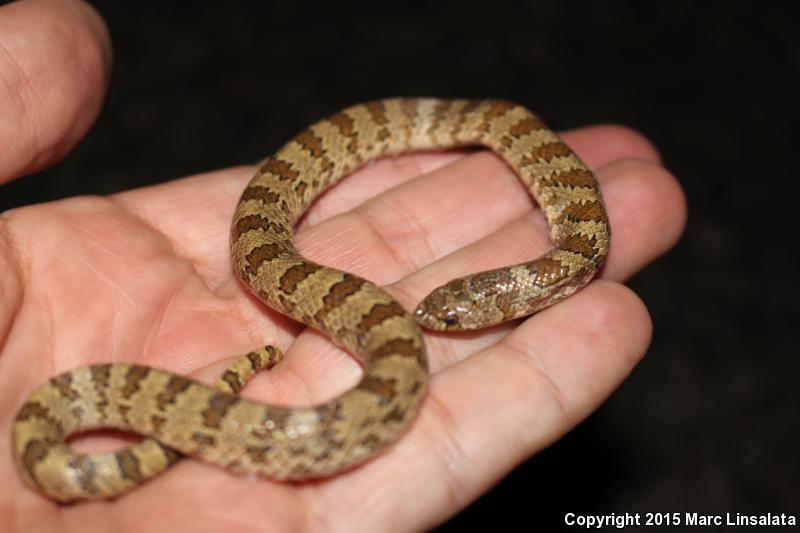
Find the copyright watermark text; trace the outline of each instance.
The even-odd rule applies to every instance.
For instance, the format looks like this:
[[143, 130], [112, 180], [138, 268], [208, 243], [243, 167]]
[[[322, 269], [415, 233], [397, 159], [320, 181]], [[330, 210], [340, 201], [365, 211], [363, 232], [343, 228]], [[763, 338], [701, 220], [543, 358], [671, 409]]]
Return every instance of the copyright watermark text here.
[[569, 512], [564, 515], [564, 523], [568, 526], [589, 529], [612, 528], [622, 529], [632, 526], [701, 526], [797, 526], [797, 518], [794, 514], [780, 513], [750, 514], [738, 513], [708, 514], [692, 512], [649, 513], [612, 513], [603, 515], [587, 514]]

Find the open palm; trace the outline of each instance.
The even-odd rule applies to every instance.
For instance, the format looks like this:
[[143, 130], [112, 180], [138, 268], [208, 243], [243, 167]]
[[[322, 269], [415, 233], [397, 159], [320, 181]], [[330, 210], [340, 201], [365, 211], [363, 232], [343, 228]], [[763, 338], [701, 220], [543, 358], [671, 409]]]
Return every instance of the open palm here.
[[[433, 378], [418, 418], [399, 442], [363, 466], [334, 478], [305, 484], [289, 484], [236, 475], [189, 458], [159, 477], [115, 501], [59, 506], [26, 486], [14, 467], [9, 437], [15, 411], [35, 387], [61, 371], [96, 362], [132, 362], [161, 367], [211, 383], [238, 354], [271, 342], [288, 353], [273, 371], [258, 376], [242, 394], [260, 401], [293, 405], [317, 403], [357, 383], [359, 367], [324, 337], [262, 306], [233, 276], [229, 256], [229, 225], [237, 198], [256, 167], [237, 167], [106, 197], [81, 197], [9, 211], [0, 218], [0, 514], [10, 518], [11, 531], [156, 531], [415, 530], [431, 526], [458, 511], [523, 460], [554, 441], [594, 410], [622, 381], [646, 350], [650, 337], [650, 321], [641, 301], [620, 283], [670, 247], [681, 232], [685, 211], [682, 194], [650, 145], [638, 135], [620, 127], [600, 126], [564, 133], [563, 138], [597, 172], [610, 216], [614, 242], [600, 280], [559, 304], [524, 321], [465, 335], [426, 334]], [[431, 289], [456, 276], [534, 258], [548, 248], [544, 221], [517, 178], [492, 154], [484, 151], [416, 154], [376, 163], [346, 179], [317, 202], [299, 228], [296, 245], [308, 258], [383, 283], [409, 310]], [[108, 70], [108, 42], [102, 23], [87, 6], [74, 2], [26, 1], [0, 8], [0, 101], [13, 103], [0, 108], [0, 127], [0, 145], [19, 148], [0, 155], [0, 182], [46, 166], [69, 150], [88, 128], [99, 107]], [[24, 103], [55, 86], [64, 97], [47, 100], [47, 110]], [[115, 439], [108, 437], [76, 443], [88, 450], [106, 446]], [[48, 37], [27, 47], [26, 36]]]

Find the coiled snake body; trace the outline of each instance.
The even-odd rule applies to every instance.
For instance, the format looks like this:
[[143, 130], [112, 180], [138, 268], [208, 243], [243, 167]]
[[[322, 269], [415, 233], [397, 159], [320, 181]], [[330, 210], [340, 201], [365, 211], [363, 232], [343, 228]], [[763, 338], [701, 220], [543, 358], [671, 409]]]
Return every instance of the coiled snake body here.
[[[304, 130], [268, 159], [244, 191], [234, 214], [231, 236], [233, 268], [241, 279], [266, 305], [322, 331], [361, 360], [364, 376], [354, 388], [318, 407], [294, 408], [259, 404], [234, 395], [252, 373], [275, 363], [281, 356], [271, 347], [246, 354], [212, 387], [160, 370], [129, 364], [91, 365], [59, 375], [37, 389], [20, 409], [13, 427], [13, 449], [20, 472], [35, 489], [58, 501], [106, 498], [119, 494], [166, 469], [184, 453], [230, 469], [258, 473], [276, 479], [300, 480], [335, 473], [364, 460], [394, 440], [411, 421], [423, 397], [428, 376], [426, 354], [419, 325], [440, 331], [474, 329], [529, 315], [576, 291], [590, 280], [602, 263], [609, 245], [609, 226], [596, 179], [574, 153], [542, 121], [522, 107], [506, 101], [484, 100], [390, 99], [352, 106]], [[293, 246], [293, 225], [322, 191], [370, 160], [407, 151], [446, 148], [480, 144], [498, 153], [516, 172], [539, 203], [549, 224], [553, 250], [535, 261], [459, 278], [433, 291], [411, 315], [381, 288], [356, 276], [304, 260]], [[97, 428], [117, 428], [150, 437], [121, 451], [83, 455], [72, 452], [64, 440], [72, 433]]]

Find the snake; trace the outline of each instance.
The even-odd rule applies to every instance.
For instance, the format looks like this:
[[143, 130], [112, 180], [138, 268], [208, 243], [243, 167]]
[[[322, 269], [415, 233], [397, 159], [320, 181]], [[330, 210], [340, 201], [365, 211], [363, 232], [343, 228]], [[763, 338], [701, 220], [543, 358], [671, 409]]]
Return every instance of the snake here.
[[[422, 328], [444, 332], [475, 330], [533, 314], [576, 292], [590, 281], [604, 262], [610, 242], [609, 222], [596, 177], [567, 144], [537, 116], [523, 106], [506, 100], [478, 99], [391, 98], [354, 105], [309, 126], [265, 160], [242, 193], [232, 218], [231, 235], [232, 270], [245, 286], [266, 305], [323, 333], [355, 357], [363, 369], [359, 383], [328, 401], [308, 407], [267, 405], [239, 397], [237, 393], [254, 372], [274, 366], [281, 354], [270, 346], [244, 355], [212, 386], [153, 367], [120, 363], [89, 365], [54, 376], [34, 391], [21, 406], [13, 422], [13, 453], [18, 470], [30, 486], [58, 503], [113, 498], [164, 471], [185, 455], [231, 470], [292, 482], [333, 476], [358, 466], [397, 440], [409, 428], [425, 396], [430, 376]], [[542, 256], [524, 263], [459, 277], [435, 289], [410, 313], [381, 287], [355, 275], [309, 261], [294, 246], [294, 226], [319, 195], [347, 175], [374, 160], [413, 152], [483, 146], [498, 155], [519, 177], [541, 209], [548, 225], [551, 249]], [[115, 451], [84, 454], [73, 451], [67, 440], [73, 434], [100, 429], [116, 429], [141, 435], [144, 440]]]

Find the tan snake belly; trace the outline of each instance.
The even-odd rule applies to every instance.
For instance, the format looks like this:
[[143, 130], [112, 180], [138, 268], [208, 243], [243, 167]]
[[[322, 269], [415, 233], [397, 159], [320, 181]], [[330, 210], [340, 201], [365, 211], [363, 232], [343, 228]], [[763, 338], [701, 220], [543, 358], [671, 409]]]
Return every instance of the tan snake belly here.
[[[304, 130], [268, 159], [244, 190], [233, 217], [231, 241], [234, 270], [251, 291], [270, 307], [322, 331], [360, 359], [364, 375], [355, 387], [318, 407], [300, 408], [264, 405], [234, 395], [251, 373], [275, 363], [280, 356], [268, 349], [250, 353], [222, 377], [221, 390], [161, 370], [126, 364], [93, 365], [64, 373], [38, 388], [20, 409], [12, 429], [15, 460], [26, 481], [47, 496], [60, 501], [106, 498], [120, 493], [168, 468], [182, 453], [234, 470], [258, 473], [278, 480], [298, 480], [329, 475], [359, 463], [396, 439], [414, 417], [427, 385], [427, 359], [420, 327], [447, 331], [474, 329], [529, 315], [576, 291], [590, 280], [604, 260], [609, 244], [609, 226], [596, 179], [575, 154], [541, 120], [522, 107], [506, 101], [486, 100], [390, 99], [352, 106]], [[306, 261], [293, 246], [293, 225], [321, 192], [370, 160], [409, 151], [456, 147], [479, 144], [494, 150], [512, 167], [540, 205], [550, 228], [551, 251], [535, 261], [459, 278], [433, 291], [411, 315], [378, 286], [353, 275]], [[129, 448], [113, 452], [83, 455], [72, 452], [65, 440], [71, 433], [98, 428], [115, 428], [151, 437]]]

